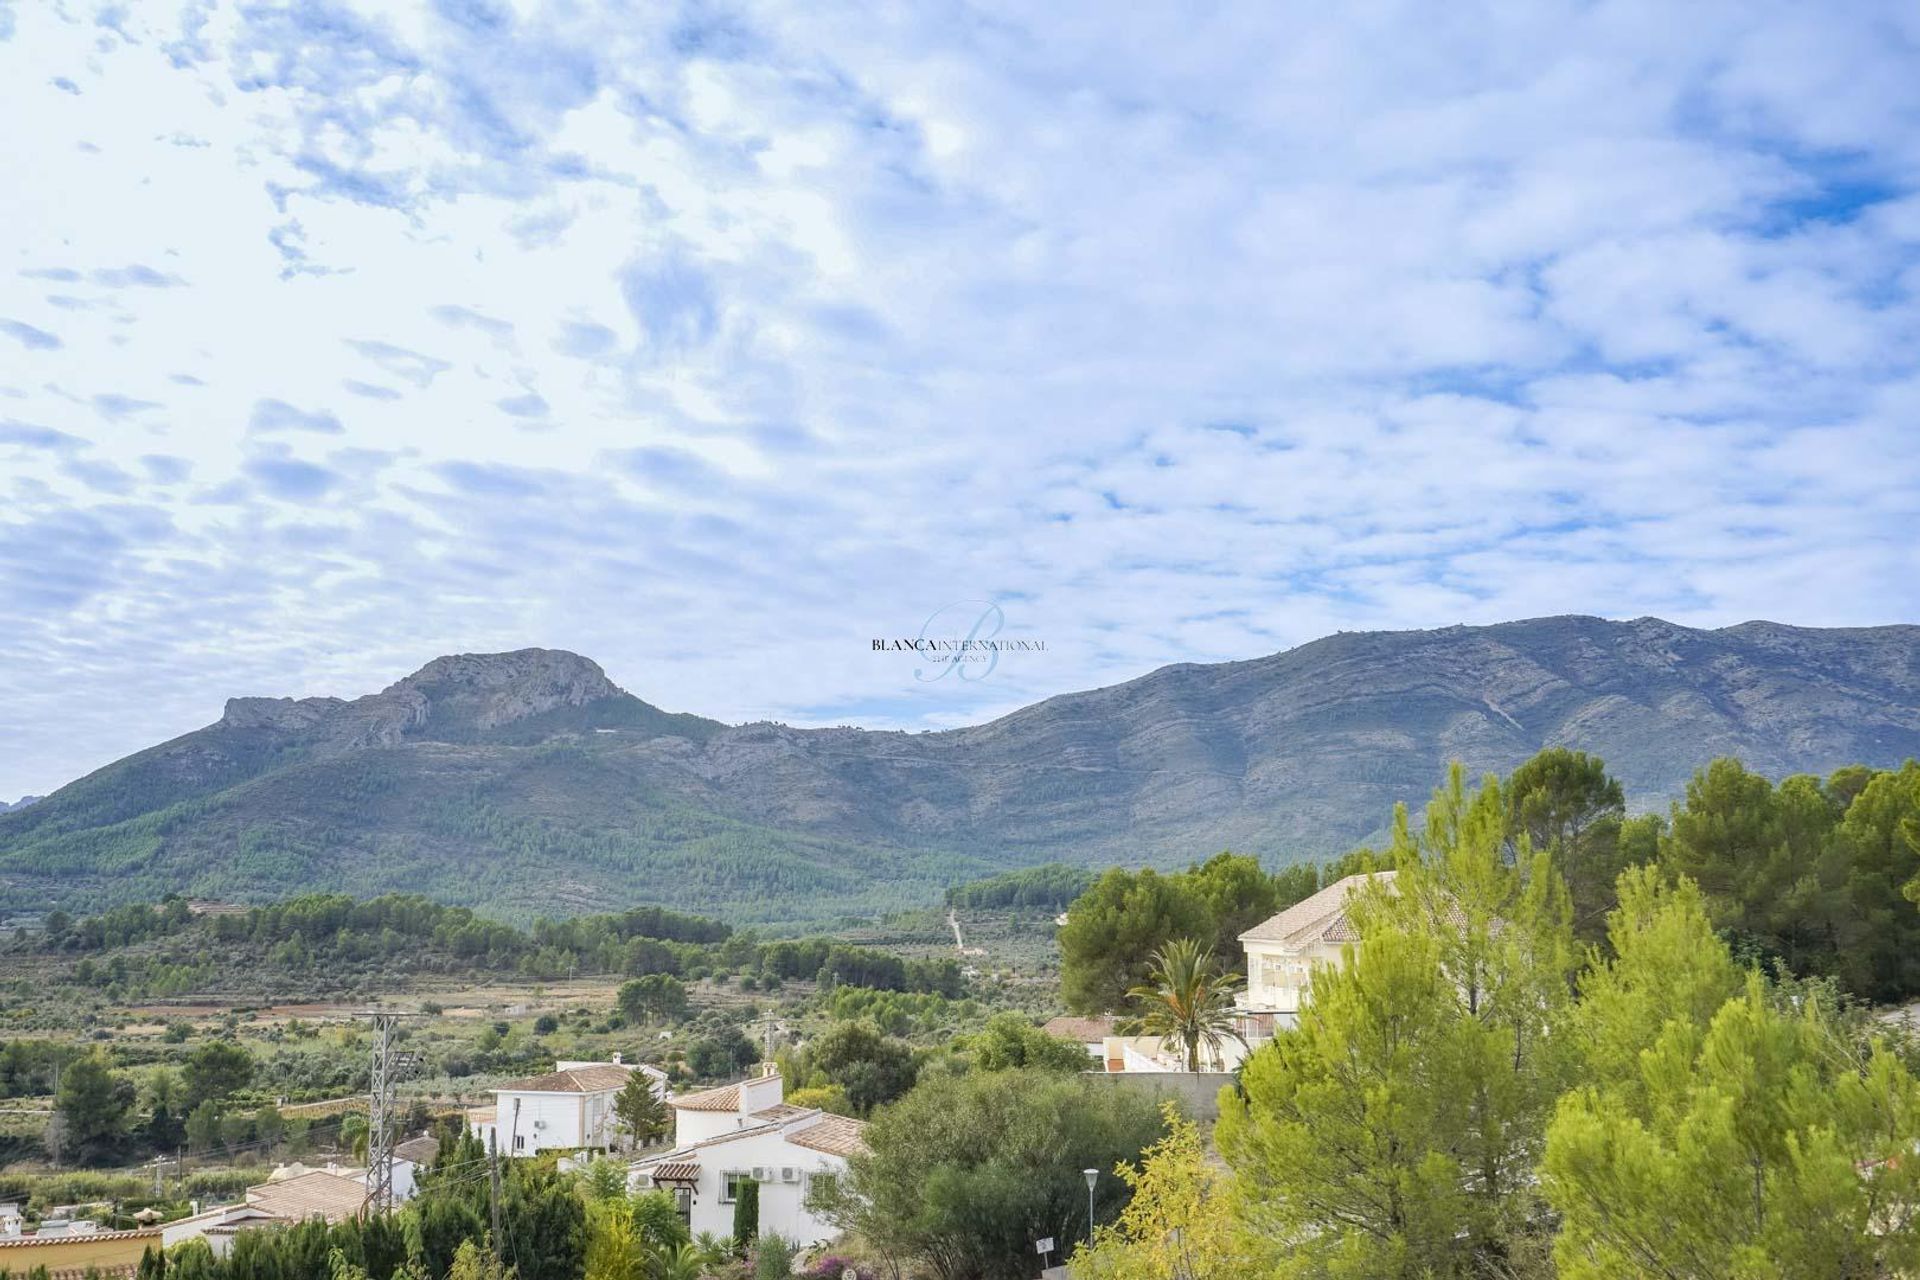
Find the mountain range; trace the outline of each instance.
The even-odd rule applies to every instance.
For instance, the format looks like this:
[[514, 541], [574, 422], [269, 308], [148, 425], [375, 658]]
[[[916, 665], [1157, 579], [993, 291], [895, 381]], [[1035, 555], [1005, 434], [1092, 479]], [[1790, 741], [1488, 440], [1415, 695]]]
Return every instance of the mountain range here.
[[1505, 771], [1548, 744], [1601, 754], [1640, 810], [1664, 806], [1709, 759], [1729, 754], [1772, 776], [1920, 757], [1920, 626], [1810, 630], [1764, 622], [1700, 631], [1649, 618], [1623, 622], [1573, 616], [1427, 631], [1343, 633], [1247, 662], [1172, 665], [1111, 687], [1053, 697], [985, 724], [933, 733], [735, 724], [664, 711], [622, 690], [590, 659], [551, 649], [441, 657], [379, 693], [357, 698], [232, 698], [219, 721], [111, 764], [26, 807], [0, 813], [0, 895], [26, 910], [55, 904], [84, 909], [178, 892], [245, 902], [307, 889], [416, 891], [519, 918], [658, 903], [740, 920], [812, 922], [934, 901], [943, 885], [992, 871], [1049, 861], [1176, 865], [1231, 847], [1277, 864], [1338, 853], [1379, 836], [1396, 801], [1420, 804], [1454, 758], [1476, 771]]

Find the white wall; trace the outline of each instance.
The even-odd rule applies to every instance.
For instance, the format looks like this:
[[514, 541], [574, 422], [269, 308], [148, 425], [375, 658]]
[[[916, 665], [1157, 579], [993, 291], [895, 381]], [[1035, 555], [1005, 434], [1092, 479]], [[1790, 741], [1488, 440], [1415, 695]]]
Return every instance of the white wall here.
[[[527, 1156], [542, 1151], [575, 1149], [592, 1144], [583, 1121], [585, 1095], [576, 1093], [501, 1093], [496, 1094], [496, 1113], [494, 1125], [500, 1152], [507, 1156]], [[489, 1140], [488, 1128], [483, 1125], [476, 1128], [483, 1145]], [[515, 1115], [515, 1101], [520, 1104], [517, 1121]]]
[[[760, 1183], [759, 1228], [762, 1234], [777, 1234], [809, 1247], [837, 1236], [837, 1228], [808, 1212], [803, 1202], [810, 1180], [818, 1174], [845, 1176], [846, 1159], [788, 1144], [778, 1131], [741, 1138], [688, 1153], [702, 1166], [689, 1217], [691, 1231], [730, 1237], [733, 1229], [734, 1203], [723, 1199], [726, 1173], [748, 1173], [757, 1166], [771, 1169], [774, 1180]], [[778, 1180], [783, 1166], [799, 1170], [800, 1181], [790, 1183]]]
[[727, 1111], [706, 1111], [675, 1107], [675, 1146], [682, 1147], [723, 1135], [757, 1123], [749, 1118], [754, 1113], [777, 1105], [783, 1100], [784, 1086], [779, 1076], [764, 1076], [740, 1082], [737, 1109]]

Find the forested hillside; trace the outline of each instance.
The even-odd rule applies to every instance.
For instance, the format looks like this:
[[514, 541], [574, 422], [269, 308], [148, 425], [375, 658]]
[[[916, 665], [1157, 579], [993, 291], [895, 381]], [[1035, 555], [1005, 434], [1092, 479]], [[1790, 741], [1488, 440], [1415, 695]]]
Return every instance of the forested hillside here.
[[1423, 803], [1429, 779], [1455, 759], [1473, 772], [1510, 770], [1545, 746], [1569, 745], [1604, 755], [1637, 812], [1660, 812], [1711, 759], [1730, 756], [1771, 777], [1893, 765], [1920, 753], [1920, 628], [1812, 630], [1757, 623], [1714, 631], [1576, 617], [1439, 631], [1342, 634], [1254, 661], [1168, 667], [1119, 686], [1057, 697], [977, 727], [922, 734], [721, 723], [658, 709], [617, 688], [592, 661], [551, 650], [447, 657], [367, 698], [233, 699], [219, 722], [106, 767], [29, 807], [0, 815], [0, 888], [16, 911], [99, 907], [178, 892], [252, 902], [308, 891], [413, 891], [520, 919], [652, 903], [757, 922], [820, 922], [933, 902], [956, 882], [1044, 864], [1180, 866], [1231, 847], [1276, 866], [1327, 858], [1386, 836], [1380, 817], [1399, 802]]

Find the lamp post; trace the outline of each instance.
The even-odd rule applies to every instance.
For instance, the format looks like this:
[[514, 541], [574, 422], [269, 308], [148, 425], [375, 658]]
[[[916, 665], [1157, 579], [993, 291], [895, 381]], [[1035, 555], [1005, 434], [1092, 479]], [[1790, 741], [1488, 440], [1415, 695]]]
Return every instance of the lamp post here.
[[1095, 1201], [1095, 1189], [1099, 1174], [1098, 1168], [1086, 1168], [1083, 1172], [1088, 1191], [1088, 1241], [1091, 1246], [1094, 1223]]

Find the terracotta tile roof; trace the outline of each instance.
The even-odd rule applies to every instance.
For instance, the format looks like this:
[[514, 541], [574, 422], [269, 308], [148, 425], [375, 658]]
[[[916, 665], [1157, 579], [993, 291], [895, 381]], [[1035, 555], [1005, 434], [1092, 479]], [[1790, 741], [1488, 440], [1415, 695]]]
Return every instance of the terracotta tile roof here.
[[0, 1248], [15, 1248], [24, 1246], [39, 1245], [49, 1247], [60, 1244], [106, 1240], [112, 1241], [159, 1237], [163, 1232], [157, 1227], [118, 1231], [98, 1231], [70, 1234], [66, 1233], [45, 1236], [35, 1233], [0, 1238]]
[[783, 1102], [751, 1114], [750, 1118], [763, 1123], [769, 1123], [797, 1118], [809, 1114], [811, 1109], [794, 1106]]
[[271, 1182], [247, 1188], [247, 1203], [277, 1216], [300, 1222], [318, 1215], [331, 1223], [357, 1215], [365, 1203], [366, 1187], [356, 1180], [324, 1171], [315, 1171], [279, 1182]]
[[625, 1065], [599, 1064], [591, 1066], [572, 1068], [508, 1082], [494, 1087], [496, 1092], [586, 1093], [621, 1089], [625, 1086], [633, 1070]]
[[1384, 872], [1350, 875], [1286, 909], [1240, 935], [1241, 942], [1276, 942], [1301, 947], [1315, 941], [1340, 942], [1357, 940], [1346, 910], [1348, 898], [1370, 879], [1391, 887], [1396, 872]]
[[696, 1181], [701, 1173], [701, 1163], [691, 1160], [661, 1162], [648, 1170], [649, 1176], [657, 1183], [665, 1181]]
[[680, 1095], [668, 1099], [669, 1105], [675, 1108], [698, 1111], [734, 1111], [738, 1109], [740, 1097], [739, 1091], [742, 1084], [757, 1082], [764, 1079], [779, 1079], [777, 1073], [765, 1076], [755, 1076], [746, 1081], [735, 1082], [727, 1085]]
[[468, 1110], [465, 1114], [467, 1122], [472, 1125], [490, 1124], [496, 1121], [497, 1115], [497, 1107], [481, 1107]]
[[734, 1111], [738, 1109], [739, 1099], [739, 1088], [738, 1083], [676, 1096], [668, 1100], [670, 1106], [679, 1109], [698, 1111]]
[[1117, 1019], [1109, 1016], [1087, 1016], [1061, 1015], [1048, 1020], [1040, 1029], [1048, 1035], [1085, 1044], [1095, 1043], [1114, 1033]]
[[818, 1121], [796, 1131], [790, 1130], [784, 1134], [785, 1140], [794, 1145], [836, 1156], [850, 1156], [866, 1152], [867, 1148], [864, 1138], [865, 1123], [853, 1118], [823, 1113]]

